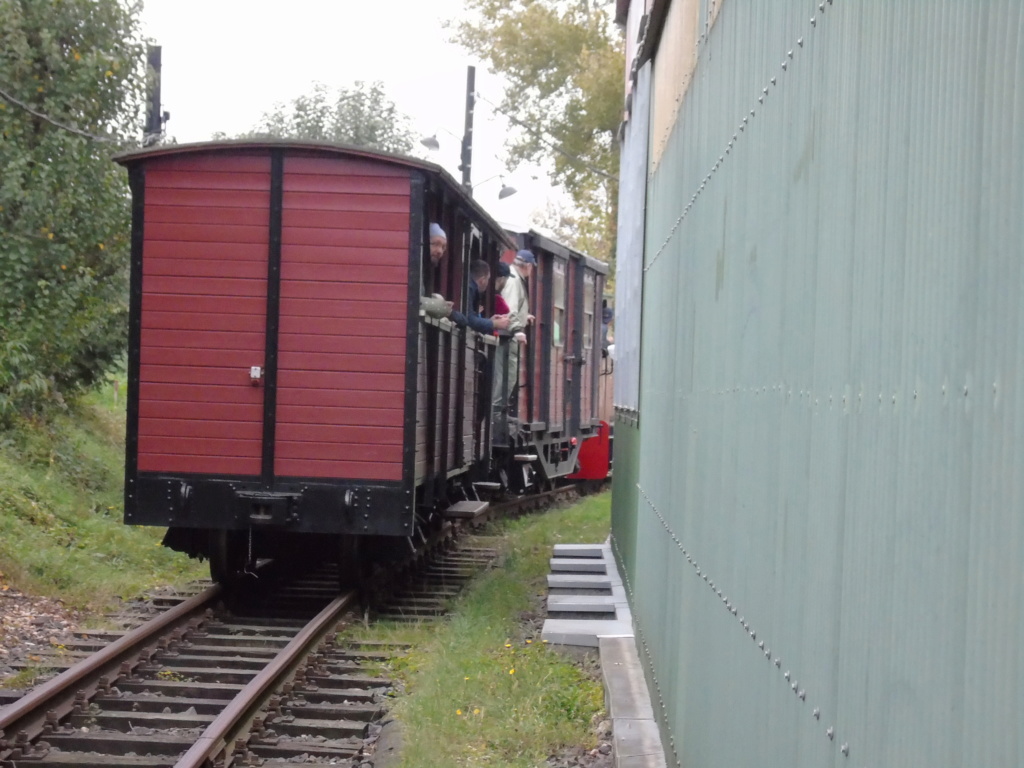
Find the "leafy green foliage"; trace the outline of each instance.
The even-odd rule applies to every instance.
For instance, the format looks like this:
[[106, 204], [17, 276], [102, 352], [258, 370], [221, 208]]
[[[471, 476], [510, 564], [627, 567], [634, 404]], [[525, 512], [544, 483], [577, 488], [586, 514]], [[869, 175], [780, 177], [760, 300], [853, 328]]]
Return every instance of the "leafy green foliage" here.
[[399, 112], [396, 106], [385, 94], [382, 83], [376, 82], [369, 84], [357, 80], [353, 87], [333, 93], [324, 84], [316, 83], [310, 92], [295, 99], [288, 105], [279, 104], [273, 111], [265, 113], [260, 124], [252, 131], [238, 138], [294, 138], [351, 145], [407, 155], [413, 148], [415, 143], [408, 117]]
[[618, 155], [615, 137], [623, 114], [624, 42], [613, 21], [614, 1], [597, 0], [465, 0], [470, 16], [454, 25], [454, 39], [503, 75], [509, 83], [500, 107], [516, 128], [509, 160], [513, 166], [523, 160], [550, 162], [553, 179], [569, 192], [577, 210], [570, 225], [558, 235], [572, 237], [571, 245], [598, 258], [613, 261], [618, 189]]
[[[0, 0], [0, 87], [28, 108], [0, 99], [0, 261], [0, 423], [10, 424], [11, 417], [63, 402], [66, 395], [93, 384], [124, 351], [126, 335], [129, 202], [125, 172], [110, 161], [111, 154], [134, 139], [144, 87], [144, 54], [138, 31], [139, 4], [126, 5], [118, 0]], [[83, 137], [53, 123], [70, 126], [108, 140]]]

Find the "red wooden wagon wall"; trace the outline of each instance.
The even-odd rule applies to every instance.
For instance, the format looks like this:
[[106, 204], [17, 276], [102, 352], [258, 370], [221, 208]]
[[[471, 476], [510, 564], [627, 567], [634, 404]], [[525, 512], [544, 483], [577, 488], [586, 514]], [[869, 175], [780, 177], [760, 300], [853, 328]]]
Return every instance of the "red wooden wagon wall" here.
[[[284, 157], [281, 232], [280, 298], [278, 307], [277, 382], [273, 474], [279, 477], [334, 478], [401, 481], [402, 477], [408, 292], [410, 178], [408, 170], [361, 159], [290, 152]], [[258, 477], [262, 468], [265, 388], [249, 379], [252, 366], [266, 370], [267, 284], [270, 229], [271, 161], [267, 151], [186, 155], [152, 159], [146, 164], [139, 388], [138, 471]]]
[[259, 475], [261, 468], [263, 421], [263, 388], [250, 386], [249, 366], [263, 366], [267, 283], [270, 159], [265, 153], [224, 156], [195, 155], [157, 159], [147, 166], [146, 176], [141, 347], [139, 376], [138, 469], [144, 471], [246, 475]]
[[409, 171], [364, 160], [290, 155], [284, 161], [280, 313], [275, 474], [281, 476], [402, 480], [402, 465], [409, 244]]

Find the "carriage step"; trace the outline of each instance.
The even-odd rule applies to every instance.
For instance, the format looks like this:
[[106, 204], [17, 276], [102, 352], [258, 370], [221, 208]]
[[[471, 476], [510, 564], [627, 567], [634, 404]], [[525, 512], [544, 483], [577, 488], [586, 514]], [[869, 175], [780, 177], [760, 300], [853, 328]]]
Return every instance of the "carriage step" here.
[[449, 518], [468, 519], [472, 519], [477, 517], [483, 513], [489, 506], [489, 502], [483, 501], [468, 500], [457, 502], [449, 507], [445, 512], [445, 516]]
[[472, 485], [476, 488], [486, 490], [496, 491], [501, 489], [501, 483], [497, 482], [487, 481], [481, 481], [477, 482], [473, 482]]
[[521, 462], [532, 462], [538, 459], [538, 454], [519, 454], [514, 456], [514, 460]]

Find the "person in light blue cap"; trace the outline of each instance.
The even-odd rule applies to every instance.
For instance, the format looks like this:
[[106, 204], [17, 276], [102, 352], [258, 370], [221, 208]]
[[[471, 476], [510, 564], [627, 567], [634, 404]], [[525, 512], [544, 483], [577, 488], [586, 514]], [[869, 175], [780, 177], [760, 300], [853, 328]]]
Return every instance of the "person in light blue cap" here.
[[438, 223], [433, 222], [429, 224], [428, 234], [429, 242], [428, 254], [429, 258], [423, 261], [422, 272], [422, 294], [427, 295], [432, 295], [440, 290], [441, 278], [441, 263], [446, 253], [447, 247], [447, 238], [446, 233]]
[[429, 225], [430, 258], [432, 265], [436, 267], [444, 256], [446, 251], [447, 239], [445, 231], [436, 222]]

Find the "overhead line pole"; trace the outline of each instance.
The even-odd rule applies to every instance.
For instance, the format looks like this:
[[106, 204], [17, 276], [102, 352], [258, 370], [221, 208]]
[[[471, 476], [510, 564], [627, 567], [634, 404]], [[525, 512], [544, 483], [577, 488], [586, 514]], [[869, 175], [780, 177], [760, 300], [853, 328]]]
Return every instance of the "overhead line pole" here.
[[462, 184], [471, 195], [472, 193], [471, 176], [472, 154], [473, 120], [475, 105], [475, 66], [467, 66], [467, 86], [465, 116], [465, 126], [462, 142], [461, 163], [459, 167], [462, 172]]

